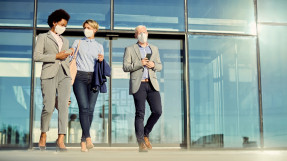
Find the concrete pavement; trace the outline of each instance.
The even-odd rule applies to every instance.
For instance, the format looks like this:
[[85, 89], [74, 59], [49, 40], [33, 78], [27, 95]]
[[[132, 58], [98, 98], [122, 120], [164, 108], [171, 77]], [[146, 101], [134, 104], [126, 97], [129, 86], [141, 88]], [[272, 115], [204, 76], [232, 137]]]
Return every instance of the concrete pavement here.
[[95, 148], [86, 153], [80, 152], [80, 148], [69, 148], [69, 152], [56, 152], [53, 148], [47, 150], [43, 152], [38, 150], [0, 150], [0, 161], [287, 161], [287, 151], [283, 150], [266, 150], [262, 151], [258, 150], [225, 150], [207, 151], [172, 149], [155, 149], [146, 153], [139, 153], [136, 148]]

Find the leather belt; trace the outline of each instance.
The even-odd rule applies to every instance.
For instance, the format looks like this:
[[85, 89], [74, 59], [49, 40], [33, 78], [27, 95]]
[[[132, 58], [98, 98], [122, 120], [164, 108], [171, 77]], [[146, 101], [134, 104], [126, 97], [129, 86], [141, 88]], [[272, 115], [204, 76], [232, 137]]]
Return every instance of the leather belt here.
[[149, 79], [143, 79], [145, 80], [141, 80], [141, 82], [149, 82]]

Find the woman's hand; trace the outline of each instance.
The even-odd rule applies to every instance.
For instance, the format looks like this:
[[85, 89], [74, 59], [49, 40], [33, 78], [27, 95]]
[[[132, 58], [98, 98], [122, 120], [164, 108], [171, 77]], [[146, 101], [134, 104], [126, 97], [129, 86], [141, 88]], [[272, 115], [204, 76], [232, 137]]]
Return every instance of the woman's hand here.
[[104, 58], [104, 55], [102, 54], [98, 54], [98, 58], [99, 62], [102, 62]]
[[56, 54], [56, 59], [63, 60], [67, 58], [70, 54], [71, 53], [65, 53], [65, 51], [62, 51]]

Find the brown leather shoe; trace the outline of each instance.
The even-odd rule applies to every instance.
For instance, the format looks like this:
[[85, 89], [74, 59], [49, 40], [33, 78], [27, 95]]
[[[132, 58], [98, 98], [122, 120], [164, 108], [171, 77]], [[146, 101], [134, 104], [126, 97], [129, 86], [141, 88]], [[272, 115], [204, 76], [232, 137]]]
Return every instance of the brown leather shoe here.
[[148, 150], [144, 142], [143, 142], [139, 144], [139, 152], [148, 152]]
[[148, 137], [144, 137], [144, 139], [147, 149], [150, 150], [152, 149], [152, 146], [150, 142]]

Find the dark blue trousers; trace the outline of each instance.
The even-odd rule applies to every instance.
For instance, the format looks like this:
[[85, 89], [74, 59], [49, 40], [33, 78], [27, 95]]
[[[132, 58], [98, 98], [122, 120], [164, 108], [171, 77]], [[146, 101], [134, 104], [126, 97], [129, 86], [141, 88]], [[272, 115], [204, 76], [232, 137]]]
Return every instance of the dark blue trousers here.
[[[149, 133], [153, 130], [152, 129], [160, 117], [162, 113], [162, 109], [160, 93], [154, 89], [150, 83], [151, 82], [142, 82], [138, 91], [134, 94], [133, 95], [136, 110], [135, 117], [135, 131], [138, 143], [140, 144], [140, 143], [144, 142], [144, 136], [149, 137]], [[150, 107], [151, 113], [151, 114], [148, 119], [146, 125], [144, 126], [145, 106], [146, 99]]]
[[74, 93], [76, 97], [78, 104], [79, 110], [79, 114], [80, 122], [82, 130], [82, 136], [81, 141], [84, 142], [86, 141], [86, 138], [91, 137], [90, 134], [90, 128], [92, 123], [94, 110], [97, 99], [99, 92], [92, 89], [94, 81], [94, 76], [93, 72], [88, 72], [78, 71], [75, 80], [73, 87]]

